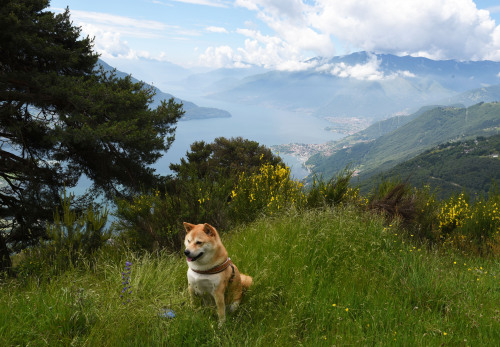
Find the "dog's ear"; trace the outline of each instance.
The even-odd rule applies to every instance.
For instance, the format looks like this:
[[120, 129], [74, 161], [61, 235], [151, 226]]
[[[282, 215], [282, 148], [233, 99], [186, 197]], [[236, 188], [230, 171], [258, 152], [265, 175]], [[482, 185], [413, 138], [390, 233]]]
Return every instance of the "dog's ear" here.
[[183, 222], [184, 227], [186, 231], [186, 233], [189, 233], [195, 226], [194, 224], [190, 224], [190, 223]]
[[209, 236], [215, 236], [217, 233], [214, 227], [207, 223], [204, 224], [204, 229], [205, 233]]

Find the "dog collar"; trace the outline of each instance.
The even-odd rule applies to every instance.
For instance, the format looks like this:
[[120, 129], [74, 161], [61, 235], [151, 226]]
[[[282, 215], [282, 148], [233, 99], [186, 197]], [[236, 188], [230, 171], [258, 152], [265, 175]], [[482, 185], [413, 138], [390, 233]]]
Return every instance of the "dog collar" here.
[[232, 263], [230, 258], [227, 258], [226, 261], [219, 265], [207, 270], [200, 270], [190, 269], [193, 271], [199, 274], [216, 274], [221, 272], [228, 268]]

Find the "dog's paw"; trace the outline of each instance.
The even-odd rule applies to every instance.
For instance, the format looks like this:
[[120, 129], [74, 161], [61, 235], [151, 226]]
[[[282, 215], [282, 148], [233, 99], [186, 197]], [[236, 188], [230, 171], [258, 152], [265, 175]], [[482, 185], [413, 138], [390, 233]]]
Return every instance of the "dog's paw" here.
[[230, 308], [230, 312], [234, 312], [238, 309], [239, 305], [239, 302], [234, 302], [230, 305], [229, 310]]

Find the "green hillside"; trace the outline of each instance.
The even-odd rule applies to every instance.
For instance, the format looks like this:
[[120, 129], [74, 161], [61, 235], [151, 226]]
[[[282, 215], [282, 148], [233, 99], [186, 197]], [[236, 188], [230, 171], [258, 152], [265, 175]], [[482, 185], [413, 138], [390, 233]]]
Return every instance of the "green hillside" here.
[[[384, 120], [376, 122], [365, 129], [350, 136], [344, 139], [353, 143], [361, 141], [369, 141], [374, 140], [380, 137], [390, 133], [403, 126], [418, 117], [424, 113], [439, 106], [426, 106], [421, 108], [416, 112], [410, 115], [404, 116], [394, 116]], [[339, 141], [343, 141], [343, 139]]]
[[357, 170], [366, 177], [391, 168], [404, 161], [412, 158], [430, 148], [445, 142], [465, 139], [477, 136], [487, 136], [497, 134], [500, 128], [500, 103], [481, 103], [468, 108], [450, 107], [439, 107], [426, 111], [406, 124], [387, 134], [379, 137], [372, 141], [358, 143], [346, 148], [339, 150], [332, 155], [326, 157], [318, 154], [310, 158], [306, 163], [316, 175], [321, 175], [325, 177], [330, 177], [344, 168], [348, 165]]
[[[165, 252], [149, 253], [139, 256], [125, 250], [109, 250], [96, 256], [96, 264], [85, 269], [76, 269], [42, 282], [31, 276], [25, 284], [17, 281], [0, 283], [0, 345], [99, 346], [410, 346], [496, 346], [500, 341], [499, 301], [498, 279], [500, 266], [497, 260], [463, 255], [460, 251], [438, 252], [410, 240], [395, 225], [387, 226], [381, 217], [349, 208], [300, 212], [292, 211], [282, 216], [262, 219], [221, 236], [231, 257], [242, 272], [253, 276], [254, 284], [245, 294], [240, 308], [234, 314], [228, 313], [227, 323], [219, 329], [214, 308], [192, 308], [189, 303], [186, 274], [187, 266], [182, 256]], [[130, 290], [124, 298], [120, 298], [125, 261], [130, 262]], [[175, 317], [165, 315], [166, 310], [173, 310]]]
[[482, 137], [472, 140], [443, 144], [428, 150], [414, 158], [399, 164], [393, 168], [379, 175], [363, 181], [363, 174], [360, 178], [362, 191], [368, 191], [378, 183], [380, 177], [390, 180], [407, 180], [414, 186], [420, 187], [426, 184], [437, 190], [440, 197], [447, 197], [454, 193], [460, 192], [464, 190], [473, 195], [487, 193], [492, 187], [493, 182], [500, 183], [500, 135], [495, 135], [487, 138]]

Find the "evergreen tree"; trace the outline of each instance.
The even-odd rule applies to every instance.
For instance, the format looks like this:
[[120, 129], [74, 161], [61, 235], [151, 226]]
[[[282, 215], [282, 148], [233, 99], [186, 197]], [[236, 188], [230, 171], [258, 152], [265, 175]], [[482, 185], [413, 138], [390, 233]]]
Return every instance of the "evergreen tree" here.
[[261, 165], [265, 163], [269, 163], [275, 165], [283, 163], [280, 157], [273, 154], [271, 150], [255, 141], [245, 139], [238, 137], [229, 139], [222, 137], [216, 138], [213, 143], [207, 143], [203, 141], [194, 142], [191, 146], [191, 151], [186, 153], [186, 158], [181, 158], [180, 164], [171, 164], [170, 169], [177, 175], [177, 180], [181, 181], [196, 178], [209, 178], [214, 181], [232, 180], [236, 180], [243, 171], [250, 174], [258, 170]]
[[162, 102], [157, 109], [149, 109], [155, 91], [141, 83], [133, 83], [130, 77], [120, 79], [96, 66], [98, 56], [93, 50], [93, 40], [88, 37], [80, 39], [81, 29], [71, 24], [69, 10], [57, 15], [45, 9], [49, 6], [48, 0], [6, 0], [0, 8], [0, 269], [10, 267], [9, 253], [32, 244], [45, 235], [46, 222], [52, 220], [54, 207], [59, 201], [61, 189], [75, 186], [83, 174], [92, 181], [92, 192], [101, 193], [108, 197], [119, 195], [124, 196], [141, 189], [156, 186], [159, 177], [150, 166], [168, 149], [174, 137], [175, 123], [183, 115], [182, 106], [171, 100]]

